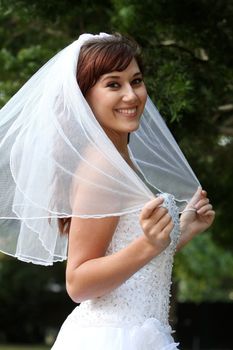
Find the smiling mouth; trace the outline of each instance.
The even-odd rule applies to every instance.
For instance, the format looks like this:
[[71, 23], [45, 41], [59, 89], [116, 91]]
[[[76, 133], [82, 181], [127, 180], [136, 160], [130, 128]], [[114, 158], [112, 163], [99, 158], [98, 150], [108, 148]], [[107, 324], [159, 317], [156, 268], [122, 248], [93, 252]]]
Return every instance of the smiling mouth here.
[[116, 109], [117, 112], [123, 115], [128, 116], [135, 116], [137, 112], [137, 108], [136, 107], [134, 108], [128, 108]]

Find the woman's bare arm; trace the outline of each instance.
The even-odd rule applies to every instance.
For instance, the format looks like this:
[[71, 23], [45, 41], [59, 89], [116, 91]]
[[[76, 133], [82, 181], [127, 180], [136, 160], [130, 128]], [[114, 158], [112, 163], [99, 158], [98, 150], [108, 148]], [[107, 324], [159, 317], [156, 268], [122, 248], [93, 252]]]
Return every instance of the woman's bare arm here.
[[118, 217], [112, 217], [97, 219], [89, 219], [73, 218], [71, 224], [69, 239], [68, 257], [66, 274], [67, 288], [68, 293], [75, 302], [79, 302], [104, 295], [110, 292], [119, 286], [154, 257], [167, 247], [170, 242], [169, 235], [173, 227], [170, 216], [167, 214], [167, 210], [158, 206], [161, 204], [162, 199], [157, 198], [147, 205], [142, 212], [140, 220], [144, 233], [126, 247], [119, 251], [109, 256], [105, 256], [106, 251], [113, 235], [119, 219]]

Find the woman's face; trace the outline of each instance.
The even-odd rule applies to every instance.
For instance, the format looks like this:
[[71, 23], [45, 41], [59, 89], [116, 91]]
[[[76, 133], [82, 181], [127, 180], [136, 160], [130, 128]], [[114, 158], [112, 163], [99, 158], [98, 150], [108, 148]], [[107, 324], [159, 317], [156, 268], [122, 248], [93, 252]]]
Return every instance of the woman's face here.
[[145, 106], [147, 96], [147, 92], [142, 78], [142, 74], [135, 59], [134, 58], [124, 71], [116, 71], [102, 75], [94, 86], [87, 92], [86, 99], [98, 121], [109, 137], [113, 134], [122, 135], [126, 135], [131, 132], [136, 130], [139, 126], [140, 118]]

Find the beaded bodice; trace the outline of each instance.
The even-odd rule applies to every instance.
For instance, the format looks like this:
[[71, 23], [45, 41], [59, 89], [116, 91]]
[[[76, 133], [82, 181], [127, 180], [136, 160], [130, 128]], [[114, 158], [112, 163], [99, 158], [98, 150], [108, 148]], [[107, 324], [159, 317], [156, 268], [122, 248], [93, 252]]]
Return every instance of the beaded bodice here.
[[[164, 251], [154, 258], [146, 265], [120, 286], [105, 296], [90, 300], [84, 302], [74, 310], [70, 317], [75, 318], [75, 322], [81, 323], [83, 325], [113, 325], [142, 324], [147, 318], [157, 318], [164, 326], [168, 324], [169, 301], [170, 295], [171, 275], [174, 253], [179, 237], [179, 227], [178, 210], [175, 204], [174, 197], [168, 194], [164, 194], [165, 199], [163, 205], [167, 207], [174, 223], [174, 227], [171, 236], [171, 243]], [[143, 234], [139, 221], [139, 211], [121, 216], [111, 243], [107, 251], [107, 255], [112, 254], [125, 247], [137, 237]]]

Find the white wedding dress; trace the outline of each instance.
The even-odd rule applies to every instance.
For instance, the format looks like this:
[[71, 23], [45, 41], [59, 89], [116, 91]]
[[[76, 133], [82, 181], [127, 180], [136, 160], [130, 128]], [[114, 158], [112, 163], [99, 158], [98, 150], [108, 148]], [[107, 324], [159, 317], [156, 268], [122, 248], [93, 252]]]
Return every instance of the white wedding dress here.
[[[179, 238], [179, 224], [178, 211], [173, 196], [165, 194], [164, 204], [168, 209], [172, 217], [175, 224], [174, 228], [171, 234], [171, 243], [165, 250], [137, 272], [123, 284], [107, 295], [83, 302], [80, 306], [77, 306], [64, 322], [53, 346], [51, 350], [172, 350], [177, 349], [178, 343], [175, 343], [171, 335], [171, 328], [168, 322], [169, 305], [171, 278], [174, 251]], [[139, 212], [135, 212], [121, 217], [106, 255], [111, 254], [125, 247], [133, 240], [143, 233], [139, 223]]]

